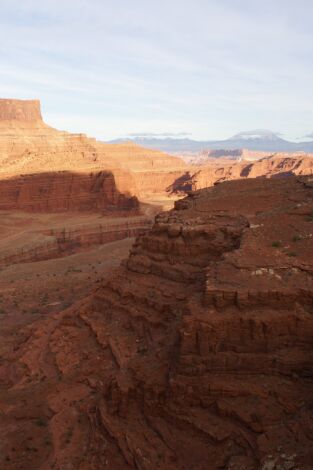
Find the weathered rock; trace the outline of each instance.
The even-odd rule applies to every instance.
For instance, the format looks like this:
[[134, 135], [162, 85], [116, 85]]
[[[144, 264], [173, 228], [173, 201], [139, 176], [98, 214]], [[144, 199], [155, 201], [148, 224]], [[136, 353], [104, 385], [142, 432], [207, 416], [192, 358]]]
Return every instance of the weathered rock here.
[[0, 121], [8, 121], [31, 122], [38, 122], [42, 121], [42, 119], [39, 100], [22, 100], [0, 99]]
[[127, 172], [116, 170], [115, 175], [110, 171], [93, 172], [89, 174], [68, 172], [54, 172], [23, 175], [0, 181], [0, 210], [19, 210], [31, 212], [64, 212], [73, 211], [104, 212], [124, 211], [127, 215], [130, 211], [134, 213], [139, 210], [139, 202], [136, 196], [126, 195], [118, 190], [116, 180], [131, 178]]
[[[182, 160], [157, 151], [145, 149], [134, 144], [108, 144], [100, 142], [83, 134], [72, 134], [51, 128], [42, 121], [39, 101], [7, 100], [0, 100], [0, 206], [4, 209], [10, 208], [31, 211], [61, 211], [90, 209], [103, 210], [104, 199], [108, 200], [109, 205], [120, 210], [120, 199], [131, 201], [129, 208], [133, 209], [134, 198], [145, 198], [159, 194], [166, 198], [166, 189], [185, 166]], [[102, 192], [102, 185], [106, 186]]]
[[[208, 165], [196, 166], [187, 165], [180, 159], [155, 150], [146, 149], [132, 143], [110, 144], [99, 142], [82, 134], [72, 134], [54, 129], [43, 122], [41, 115], [39, 100], [28, 101], [0, 99], [0, 204], [2, 208], [11, 207], [24, 210], [66, 211], [76, 198], [75, 209], [80, 210], [80, 192], [75, 184], [71, 196], [71, 204], [68, 199], [69, 188], [64, 188], [64, 174], [60, 177], [60, 172], [75, 173], [83, 182], [83, 187], [91, 174], [94, 179], [100, 173], [111, 174], [114, 179], [113, 192], [129, 198], [134, 196], [143, 201], [165, 204], [170, 196], [169, 202], [174, 198], [185, 195], [188, 191], [211, 186], [218, 182], [262, 176], [268, 177], [313, 174], [313, 157], [297, 155], [291, 156], [278, 154], [252, 163], [242, 162], [211, 160]], [[60, 186], [60, 193], [56, 196], [50, 192], [51, 186]], [[95, 205], [91, 200], [82, 206]], [[99, 192], [100, 200], [96, 205], [102, 206], [101, 197]], [[11, 194], [15, 192], [15, 206]], [[57, 206], [52, 205], [55, 197]]]
[[[83, 302], [20, 331], [14, 342], [14, 349], [3, 350], [0, 374], [2, 381], [0, 397], [3, 418], [0, 429], [2, 446], [1, 467], [5, 469], [36, 468], [124, 469], [128, 468], [176, 470], [296, 468], [309, 469], [313, 459], [312, 404], [313, 382], [313, 236], [313, 185], [308, 177], [271, 180], [260, 179], [225, 183], [208, 190], [200, 191], [177, 203], [173, 212], [159, 216], [151, 232], [138, 238], [128, 260], [109, 281], [105, 282]], [[168, 235], [172, 224], [183, 228], [174, 238]]]
[[0, 245], [0, 268], [16, 264], [34, 262], [58, 258], [68, 256], [78, 252], [87, 250], [94, 246], [101, 245], [128, 238], [132, 238], [147, 231], [151, 226], [153, 222], [149, 218], [142, 216], [125, 217], [125, 215], [122, 211], [122, 217], [115, 222], [115, 218], [109, 219], [104, 215], [102, 221], [95, 221], [83, 224], [76, 224], [72, 226], [67, 222], [67, 226], [60, 227], [44, 228], [35, 230], [31, 230], [27, 237], [25, 233], [15, 234], [13, 243], [10, 243], [10, 237], [6, 237]]

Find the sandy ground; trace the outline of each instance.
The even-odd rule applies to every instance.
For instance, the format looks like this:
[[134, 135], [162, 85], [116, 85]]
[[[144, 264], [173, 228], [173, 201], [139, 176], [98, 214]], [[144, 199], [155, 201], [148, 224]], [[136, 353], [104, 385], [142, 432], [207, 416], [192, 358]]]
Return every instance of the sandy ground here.
[[[16, 264], [0, 265], [0, 331], [9, 328], [34, 321], [40, 316], [61, 310], [87, 295], [96, 285], [98, 280], [108, 275], [126, 258], [135, 238], [129, 238], [102, 245], [96, 245], [85, 248], [75, 253], [43, 261], [29, 262], [23, 262]], [[0, 211], [0, 260], [13, 252], [20, 252], [31, 247], [35, 247], [50, 240], [47, 232], [54, 230], [58, 231], [63, 230], [70, 231], [95, 227], [101, 225], [109, 229], [126, 222], [130, 224], [153, 218], [158, 211], [173, 208], [174, 198], [155, 197], [154, 200], [144, 201], [141, 205], [141, 211], [142, 215], [126, 217], [122, 214], [110, 217], [97, 213], [92, 214], [80, 213], [33, 214], [15, 211]]]
[[12, 327], [31, 322], [42, 316], [65, 308], [75, 301], [85, 296], [96, 285], [97, 281], [111, 274], [114, 269], [119, 265], [122, 259], [126, 258], [134, 239], [131, 238], [103, 245], [97, 246], [89, 250], [66, 257], [31, 263], [16, 264], [5, 268], [0, 271], [0, 321], [1, 329]]

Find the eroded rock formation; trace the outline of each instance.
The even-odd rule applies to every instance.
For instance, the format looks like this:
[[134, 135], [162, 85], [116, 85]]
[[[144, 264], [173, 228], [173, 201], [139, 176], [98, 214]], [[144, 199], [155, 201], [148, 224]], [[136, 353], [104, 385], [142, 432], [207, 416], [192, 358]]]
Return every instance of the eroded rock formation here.
[[39, 101], [5, 100], [0, 100], [0, 158], [1, 166], [0, 175], [6, 176], [11, 175], [15, 176], [20, 173], [40, 173], [46, 171], [59, 171], [63, 170], [76, 171], [91, 171], [121, 169], [135, 171], [159, 171], [183, 168], [185, 164], [179, 159], [154, 150], [146, 149], [132, 143], [127, 143], [114, 145], [98, 142], [93, 138], [89, 138], [83, 134], [73, 134], [55, 129], [47, 125], [42, 121]]
[[[215, 182], [264, 176], [271, 177], [278, 175], [303, 174], [313, 174], [313, 157], [297, 155], [290, 157], [283, 155], [274, 155], [252, 163], [227, 161], [212, 158], [207, 165], [187, 165], [180, 159], [155, 150], [146, 149], [133, 143], [109, 144], [99, 142], [82, 134], [73, 134], [54, 129], [42, 121], [39, 101], [0, 100], [0, 205], [4, 208], [8, 207], [25, 210], [68, 211], [72, 205], [76, 210], [89, 206], [103, 209], [103, 196], [98, 192], [99, 200], [95, 201], [95, 193], [89, 200], [86, 196], [81, 204], [82, 195], [78, 185], [64, 186], [65, 178], [59, 172], [79, 173], [82, 183], [82, 191], [86, 193], [86, 181], [90, 178], [95, 179], [99, 173], [110, 173], [114, 179], [116, 193], [128, 197], [134, 196], [145, 202], [165, 200], [170, 196], [184, 195], [186, 190], [212, 186]], [[59, 195], [50, 193], [50, 186], [61, 189]], [[57, 205], [52, 204], [55, 198]], [[115, 196], [116, 201], [121, 200]]]
[[[185, 165], [182, 160], [154, 150], [145, 149], [132, 143], [115, 145], [102, 143], [83, 134], [73, 134], [53, 129], [42, 121], [39, 101], [0, 100], [0, 204], [2, 208], [8, 208], [32, 211], [52, 211], [85, 210], [89, 205], [92, 209], [103, 210], [105, 200], [110, 191], [113, 195], [108, 203], [120, 210], [121, 196], [142, 198], [148, 194], [160, 193], [166, 195], [165, 188], [174, 180], [167, 175], [172, 172], [179, 172]], [[92, 180], [99, 180], [99, 174], [111, 174], [111, 186], [106, 178], [105, 199], [100, 191], [90, 194], [88, 187], [92, 185]], [[76, 172], [76, 184], [70, 185], [73, 172]], [[68, 177], [60, 172], [67, 172], [71, 173]]]
[[210, 164], [190, 167], [179, 174], [167, 188], [168, 193], [182, 194], [189, 190], [199, 189], [212, 186], [217, 183], [239, 179], [256, 178], [270, 178], [287, 177], [293, 175], [313, 175], [313, 157], [310, 155], [297, 155], [293, 156], [289, 155], [276, 154], [253, 162], [241, 161], [242, 162], [222, 161], [215, 159], [211, 160]]
[[88, 174], [62, 171], [56, 172], [30, 174], [17, 177], [0, 180], [0, 210], [20, 210], [32, 212], [60, 212], [75, 211], [102, 212], [123, 211], [127, 213], [139, 211], [139, 202], [136, 196], [132, 196], [130, 192], [122, 193], [118, 190], [116, 180], [128, 178], [130, 187], [129, 174], [116, 170], [115, 175], [110, 171], [92, 172]]
[[151, 219], [143, 216], [124, 217], [123, 222], [119, 219], [116, 223], [113, 219], [108, 225], [107, 218], [95, 224], [94, 222], [85, 225], [69, 226], [64, 223], [64, 227], [53, 228], [42, 230], [35, 230], [29, 233], [27, 237], [22, 234], [12, 242], [10, 237], [5, 238], [0, 245], [0, 269], [6, 266], [11, 266], [14, 264], [26, 263], [52, 259], [71, 255], [75, 253], [87, 250], [94, 246], [101, 245], [128, 238], [133, 238], [146, 231], [150, 228], [152, 223]]
[[41, 122], [42, 119], [39, 100], [32, 100], [0, 99], [0, 121], [8, 121], [31, 122]]
[[157, 216], [152, 231], [138, 238], [128, 259], [109, 281], [105, 282], [86, 299], [68, 309], [20, 330], [16, 336], [2, 345], [0, 406], [2, 411], [0, 434], [2, 443], [1, 468], [13, 470], [21, 468], [98, 470], [103, 469], [226, 470], [311, 469], [313, 458], [312, 402], [313, 390], [313, 258], [313, 180], [308, 178], [291, 177], [287, 179], [258, 179], [223, 183], [211, 189], [199, 191], [176, 203], [175, 209]]

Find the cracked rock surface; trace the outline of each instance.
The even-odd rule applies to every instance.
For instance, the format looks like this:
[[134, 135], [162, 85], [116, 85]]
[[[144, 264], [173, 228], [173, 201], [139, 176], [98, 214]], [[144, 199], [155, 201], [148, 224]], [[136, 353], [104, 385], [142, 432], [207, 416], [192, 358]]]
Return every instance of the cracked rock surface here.
[[85, 299], [67, 309], [15, 331], [1, 343], [0, 381], [0, 469], [63, 469], [96, 470], [101, 469], [228, 470], [311, 469], [313, 458], [313, 202], [313, 180], [308, 177], [291, 177], [284, 179], [258, 179], [223, 183], [210, 189], [197, 191], [177, 203], [172, 211], [159, 214], [151, 231], [138, 237], [128, 258], [109, 280], [104, 282]]

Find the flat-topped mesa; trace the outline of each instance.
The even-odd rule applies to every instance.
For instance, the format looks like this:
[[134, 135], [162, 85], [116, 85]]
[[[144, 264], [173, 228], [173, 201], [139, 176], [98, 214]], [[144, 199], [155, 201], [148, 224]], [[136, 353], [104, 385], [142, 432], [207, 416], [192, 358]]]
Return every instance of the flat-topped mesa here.
[[41, 113], [40, 104], [40, 100], [28, 100], [6, 99], [0, 99], [0, 121], [16, 121], [21, 122], [34, 123], [43, 122]]

